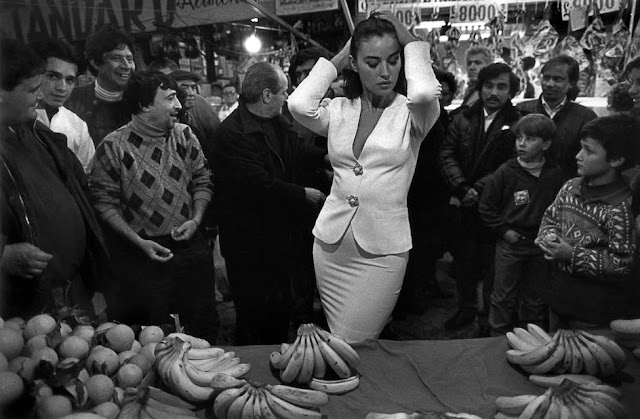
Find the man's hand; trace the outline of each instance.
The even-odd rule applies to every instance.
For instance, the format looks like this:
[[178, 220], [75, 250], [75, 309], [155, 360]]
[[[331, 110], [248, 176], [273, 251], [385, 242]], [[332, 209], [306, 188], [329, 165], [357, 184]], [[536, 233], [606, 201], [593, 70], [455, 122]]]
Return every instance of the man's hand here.
[[503, 234], [503, 238], [506, 242], [510, 244], [514, 244], [523, 239], [524, 239], [524, 236], [514, 230], [510, 229]]
[[305, 187], [305, 197], [306, 203], [313, 208], [316, 208], [322, 206], [326, 198], [326, 197], [322, 192], [318, 190], [313, 188]]
[[545, 259], [562, 261], [563, 260], [570, 260], [572, 256], [574, 248], [560, 237], [558, 237], [556, 241], [551, 241], [539, 240], [538, 245], [542, 250], [545, 255]]
[[143, 240], [139, 244], [140, 247], [145, 254], [152, 260], [160, 262], [165, 262], [171, 259], [173, 255], [170, 249], [166, 248], [151, 240]]
[[3, 271], [10, 275], [30, 279], [34, 278], [42, 274], [49, 262], [53, 257], [53, 255], [46, 253], [30, 243], [25, 242], [5, 246], [1, 262], [1, 267]]
[[470, 208], [476, 206], [479, 200], [479, 195], [477, 191], [473, 188], [470, 188], [466, 193], [463, 198], [461, 203], [462, 207]]
[[191, 219], [184, 222], [181, 226], [172, 228], [171, 235], [174, 240], [179, 241], [189, 240], [193, 236], [197, 230], [199, 224], [195, 220]]

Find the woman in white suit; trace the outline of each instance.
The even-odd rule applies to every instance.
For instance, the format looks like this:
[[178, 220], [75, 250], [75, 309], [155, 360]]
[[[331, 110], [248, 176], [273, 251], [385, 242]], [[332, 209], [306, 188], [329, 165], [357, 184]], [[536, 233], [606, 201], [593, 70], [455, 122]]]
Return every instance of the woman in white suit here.
[[[432, 69], [428, 43], [417, 41], [396, 18], [382, 14], [375, 14], [357, 25], [350, 41], [331, 61], [321, 58], [288, 100], [290, 112], [299, 123], [320, 135], [328, 136], [328, 153], [334, 172], [333, 185], [313, 230], [315, 238], [313, 253], [319, 292], [331, 332], [344, 336], [349, 342], [359, 342], [369, 338], [377, 338], [387, 322], [399, 295], [408, 259], [408, 252], [412, 245], [407, 208], [407, 194], [415, 168], [420, 144], [439, 116], [438, 99], [440, 86]], [[326, 106], [321, 106], [322, 98], [331, 83], [344, 68], [346, 97], [335, 98]]]

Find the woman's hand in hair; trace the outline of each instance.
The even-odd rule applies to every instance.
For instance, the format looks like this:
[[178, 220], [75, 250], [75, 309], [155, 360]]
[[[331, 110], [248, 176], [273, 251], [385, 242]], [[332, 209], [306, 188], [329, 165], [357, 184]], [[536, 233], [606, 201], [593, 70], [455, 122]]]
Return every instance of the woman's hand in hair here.
[[393, 25], [401, 47], [404, 48], [408, 43], [418, 41], [404, 25], [403, 23], [399, 21], [396, 17], [390, 14], [378, 12], [372, 15], [375, 17], [389, 22]]
[[351, 39], [349, 39], [341, 51], [337, 54], [331, 59], [331, 63], [336, 67], [338, 74], [344, 69], [349, 67], [350, 63], [350, 49]]

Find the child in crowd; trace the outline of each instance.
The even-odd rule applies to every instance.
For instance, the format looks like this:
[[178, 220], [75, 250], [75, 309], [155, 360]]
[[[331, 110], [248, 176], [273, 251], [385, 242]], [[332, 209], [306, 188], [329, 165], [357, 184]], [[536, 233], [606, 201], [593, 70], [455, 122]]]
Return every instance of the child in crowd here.
[[637, 236], [632, 210], [632, 192], [621, 176], [622, 171], [635, 164], [638, 157], [638, 145], [633, 133], [640, 129], [637, 122], [625, 115], [614, 115], [593, 120], [584, 127], [581, 133], [581, 151], [576, 155], [579, 177], [570, 180], [564, 185], [553, 203], [545, 212], [536, 241], [548, 259], [554, 261], [549, 305], [551, 310], [550, 319], [551, 330], [568, 327], [595, 328], [607, 325], [610, 320], [627, 316], [633, 308], [633, 282], [640, 279], [633, 277], [632, 271], [636, 256]]
[[517, 325], [513, 314], [518, 314], [517, 320], [524, 324], [535, 323], [545, 328], [547, 310], [540, 293], [544, 283], [548, 280], [549, 267], [544, 255], [534, 242], [544, 211], [553, 201], [564, 180], [562, 170], [544, 155], [556, 135], [556, 126], [549, 117], [539, 114], [531, 114], [522, 118], [515, 126], [517, 156], [501, 165], [487, 182], [480, 201], [479, 210], [483, 223], [498, 236], [495, 258], [495, 276], [489, 315], [490, 334], [494, 336], [503, 335]]

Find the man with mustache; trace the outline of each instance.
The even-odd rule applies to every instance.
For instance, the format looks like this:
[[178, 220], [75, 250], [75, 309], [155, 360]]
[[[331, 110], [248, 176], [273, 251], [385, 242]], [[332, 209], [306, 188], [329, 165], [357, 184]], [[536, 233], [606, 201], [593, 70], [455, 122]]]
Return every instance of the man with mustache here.
[[133, 74], [122, 98], [133, 118], [128, 124], [107, 136], [97, 148], [91, 175], [91, 191], [95, 209], [111, 234], [110, 241], [115, 270], [122, 287], [120, 306], [116, 319], [125, 323], [160, 324], [170, 321], [170, 313], [179, 313], [181, 321], [190, 333], [215, 342], [218, 320], [215, 307], [212, 251], [200, 229], [205, 211], [214, 193], [209, 170], [198, 140], [189, 126], [177, 122], [181, 105], [177, 97], [179, 86], [170, 76], [157, 72], [141, 72]]
[[548, 154], [554, 159], [563, 170], [567, 179], [577, 175], [576, 156], [580, 149], [579, 134], [585, 124], [597, 117], [594, 111], [573, 101], [577, 96], [579, 92], [577, 85], [579, 77], [579, 63], [571, 57], [563, 55], [549, 59], [541, 69], [541, 79], [542, 93], [539, 98], [519, 103], [517, 107], [521, 114], [525, 115], [533, 113], [542, 114], [551, 118], [557, 127], [557, 139], [553, 141]]
[[493, 239], [481, 222], [478, 211], [479, 197], [488, 178], [497, 168], [514, 154], [515, 137], [509, 128], [521, 117], [510, 101], [519, 89], [519, 80], [508, 65], [501, 63], [493, 63], [479, 71], [476, 87], [480, 97], [472, 106], [456, 114], [453, 118], [438, 156], [438, 162], [452, 195], [453, 210], [457, 213], [452, 242], [452, 251], [455, 261], [455, 274], [458, 296], [458, 309], [454, 316], [445, 323], [445, 328], [455, 330], [475, 321], [477, 313], [477, 285], [479, 280], [484, 279], [483, 298], [487, 310], [493, 275]]
[[87, 38], [85, 49], [85, 53], [89, 63], [89, 69], [97, 77], [93, 83], [75, 89], [67, 103], [67, 108], [76, 114], [87, 123], [91, 137], [96, 147], [106, 135], [128, 123], [131, 117], [127, 112], [127, 107], [123, 106], [122, 101], [123, 92], [132, 74], [136, 68], [132, 52], [134, 48], [133, 41], [126, 32], [111, 26], [106, 26]]

